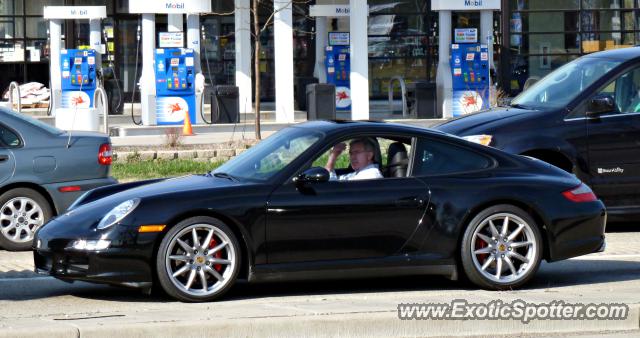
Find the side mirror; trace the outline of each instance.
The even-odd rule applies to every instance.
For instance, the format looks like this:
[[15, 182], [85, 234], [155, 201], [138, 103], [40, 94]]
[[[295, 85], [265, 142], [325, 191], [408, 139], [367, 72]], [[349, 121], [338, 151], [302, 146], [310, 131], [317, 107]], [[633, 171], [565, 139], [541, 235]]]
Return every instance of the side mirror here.
[[302, 173], [292, 179], [297, 184], [304, 183], [321, 182], [325, 182], [329, 181], [330, 177], [330, 173], [324, 168], [320, 167], [313, 167], [308, 169]]
[[588, 105], [587, 109], [586, 116], [590, 118], [597, 118], [601, 115], [607, 113], [614, 112], [616, 109], [615, 100], [609, 95], [599, 95], [593, 98], [592, 98]]

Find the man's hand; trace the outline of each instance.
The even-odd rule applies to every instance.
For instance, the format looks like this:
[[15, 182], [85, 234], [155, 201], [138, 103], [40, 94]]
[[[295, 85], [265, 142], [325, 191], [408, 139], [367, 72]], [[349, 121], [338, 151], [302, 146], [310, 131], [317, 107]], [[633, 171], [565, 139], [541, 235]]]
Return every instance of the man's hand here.
[[346, 148], [346, 144], [344, 143], [339, 143], [333, 147], [331, 151], [331, 155], [335, 155], [336, 159]]
[[325, 169], [331, 172], [334, 170], [335, 165], [337, 158], [343, 153], [346, 148], [346, 144], [344, 143], [339, 143], [334, 146], [330, 152], [329, 156]]

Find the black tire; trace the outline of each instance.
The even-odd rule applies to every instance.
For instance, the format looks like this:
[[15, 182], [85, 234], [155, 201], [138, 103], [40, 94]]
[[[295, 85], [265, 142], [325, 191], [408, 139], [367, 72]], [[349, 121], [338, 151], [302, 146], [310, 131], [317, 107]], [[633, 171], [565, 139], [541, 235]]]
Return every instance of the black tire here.
[[[461, 244], [461, 260], [464, 273], [471, 282], [482, 288], [490, 290], [508, 290], [520, 287], [528, 282], [535, 274], [539, 268], [543, 253], [543, 239], [537, 224], [527, 212], [515, 206], [506, 204], [489, 207], [477, 214], [471, 221], [465, 231]], [[493, 218], [498, 218], [504, 215], [514, 215], [513, 219], [519, 219], [525, 222], [530, 230], [523, 229], [516, 237], [526, 235], [526, 240], [512, 241], [503, 242], [503, 238], [509, 238], [501, 234], [495, 237], [496, 242], [479, 248], [477, 246], [487, 242], [476, 236], [476, 243], [473, 239], [477, 231], [486, 235], [483, 231], [490, 230], [488, 221]], [[473, 254], [478, 250], [488, 250], [495, 249], [491, 252], [484, 254]], [[521, 257], [528, 258], [528, 263], [515, 258], [512, 254], [517, 254]], [[515, 247], [515, 243], [527, 243], [533, 242], [525, 247]], [[501, 275], [503, 270], [509, 271], [510, 280]], [[498, 260], [500, 260], [501, 274], [498, 273]], [[517, 266], [515, 274], [510, 266]], [[502, 227], [493, 226], [501, 233]], [[494, 270], [495, 274], [489, 274], [489, 268]], [[522, 255], [523, 250], [527, 250], [526, 255]], [[505, 266], [507, 259], [511, 265]], [[485, 265], [480, 263], [487, 264], [486, 270], [482, 270]], [[480, 258], [486, 259], [480, 262]], [[487, 275], [493, 275], [492, 279]], [[506, 222], [511, 225], [510, 221]]]
[[[27, 251], [32, 249], [33, 235], [37, 229], [48, 221], [52, 216], [52, 209], [47, 199], [35, 190], [27, 188], [15, 188], [0, 195], [0, 247], [10, 251]], [[35, 217], [39, 220], [30, 219], [19, 213], [13, 211], [8, 205], [12, 200], [15, 208], [25, 202], [26, 212], [32, 211], [34, 206], [40, 208], [42, 215], [38, 212], [31, 215], [30, 217]], [[31, 231], [31, 235], [27, 236], [26, 230], [18, 230], [14, 227], [16, 221], [21, 222], [23, 219], [25, 223], [19, 223], [18, 225], [28, 226]], [[21, 232], [19, 233], [17, 241], [13, 238], [17, 231]], [[14, 219], [12, 216], [17, 214], [18, 218]]]
[[[190, 218], [182, 221], [170, 229], [163, 239], [159, 247], [156, 260], [156, 269], [159, 283], [164, 291], [170, 296], [183, 302], [202, 302], [211, 301], [220, 297], [232, 287], [236, 280], [242, 260], [242, 251], [238, 241], [232, 230], [225, 224], [219, 220], [211, 217], [200, 216]], [[211, 292], [198, 294], [195, 288], [192, 289], [185, 274], [193, 274], [192, 269], [198, 276], [193, 278], [194, 285], [203, 285], [200, 278], [200, 270], [208, 278], [220, 282], [220, 279], [213, 279], [213, 274], [205, 272], [215, 269], [219, 275], [225, 277], [222, 284], [213, 283]], [[209, 241], [210, 243], [205, 251], [194, 249], [193, 240], [189, 244], [189, 239], [185, 237], [195, 226], [198, 240], [202, 243], [205, 238], [202, 234], [208, 231], [200, 226], [218, 229], [214, 234], [214, 241]], [[225, 236], [228, 243], [225, 247], [219, 250], [221, 257], [210, 257], [207, 250], [213, 250], [209, 245], [217, 246], [221, 244], [212, 245], [217, 239], [221, 242], [225, 242]], [[210, 263], [207, 257], [234, 262], [226, 265]], [[179, 260], [171, 261], [167, 257], [173, 254], [175, 256], [188, 256], [190, 260], [184, 262]], [[184, 242], [194, 251], [188, 252], [177, 242], [181, 238], [185, 238]], [[188, 269], [175, 277], [171, 276], [180, 269]], [[184, 285], [180, 279], [186, 280]], [[206, 280], [207, 285], [210, 280]]]

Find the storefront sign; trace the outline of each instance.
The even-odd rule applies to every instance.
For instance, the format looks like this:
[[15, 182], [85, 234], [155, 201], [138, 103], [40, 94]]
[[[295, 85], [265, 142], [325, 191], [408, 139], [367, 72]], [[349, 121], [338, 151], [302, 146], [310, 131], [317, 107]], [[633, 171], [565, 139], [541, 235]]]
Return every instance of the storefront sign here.
[[463, 29], [455, 29], [454, 32], [454, 41], [456, 44], [461, 43], [477, 43], [478, 37], [478, 32], [476, 28], [467, 28]]
[[94, 19], [105, 18], [107, 17], [106, 10], [106, 6], [44, 6], [44, 19]]
[[350, 36], [349, 32], [329, 32], [328, 42], [329, 46], [349, 46], [350, 44]]
[[431, 8], [433, 11], [448, 10], [501, 10], [501, 0], [432, 0], [431, 4]]
[[350, 5], [337, 5], [311, 5], [309, 8], [309, 16], [314, 17], [339, 17], [346, 16], [346, 17], [350, 16]]
[[205, 13], [211, 13], [211, 0], [129, 0], [129, 13], [138, 14], [182, 14]]
[[159, 48], [184, 48], [184, 36], [183, 32], [159, 32]]

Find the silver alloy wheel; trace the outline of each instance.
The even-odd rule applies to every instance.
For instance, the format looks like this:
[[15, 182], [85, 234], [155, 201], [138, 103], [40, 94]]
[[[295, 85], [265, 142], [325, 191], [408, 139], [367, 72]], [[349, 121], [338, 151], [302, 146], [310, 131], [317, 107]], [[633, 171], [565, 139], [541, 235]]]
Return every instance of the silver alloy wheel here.
[[168, 276], [174, 286], [191, 296], [204, 297], [214, 294], [231, 281], [233, 272], [237, 263], [237, 250], [228, 236], [216, 226], [209, 224], [194, 224], [184, 229], [172, 238], [169, 244], [165, 260], [165, 268]]
[[0, 233], [9, 240], [15, 243], [24, 243], [32, 241], [36, 230], [44, 224], [44, 216], [43, 211], [40, 205], [32, 199], [25, 197], [16, 197], [6, 202], [0, 209]]
[[471, 255], [475, 268], [486, 278], [494, 282], [501, 283], [515, 282], [525, 277], [534, 266], [539, 254], [535, 236], [530, 224], [514, 214], [510, 213], [497, 213], [484, 219], [473, 233], [471, 245]]

